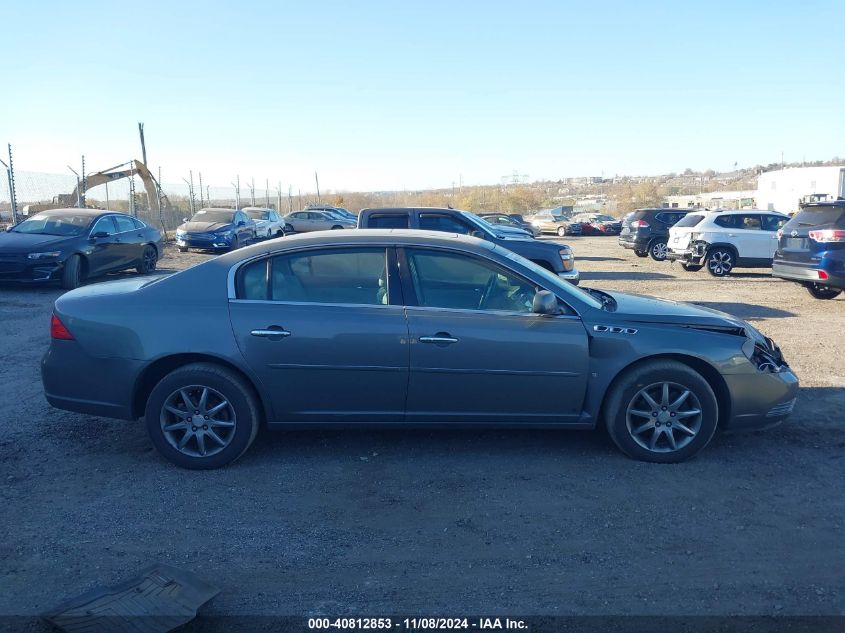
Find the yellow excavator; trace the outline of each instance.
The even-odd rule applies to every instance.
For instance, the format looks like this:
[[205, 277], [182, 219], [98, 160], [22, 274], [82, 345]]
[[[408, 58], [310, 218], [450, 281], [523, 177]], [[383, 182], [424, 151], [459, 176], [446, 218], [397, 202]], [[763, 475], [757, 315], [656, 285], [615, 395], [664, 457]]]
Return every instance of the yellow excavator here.
[[[150, 212], [155, 215], [172, 208], [169, 200], [163, 192], [150, 171], [142, 161], [134, 159], [129, 162], [87, 175], [85, 179], [85, 190], [89, 191], [95, 187], [133, 176], [138, 176], [141, 180], [145, 190]], [[52, 203], [45, 203], [28, 205], [23, 208], [23, 215], [27, 216], [48, 209], [78, 206], [79, 196], [79, 185], [71, 193], [55, 196]]]

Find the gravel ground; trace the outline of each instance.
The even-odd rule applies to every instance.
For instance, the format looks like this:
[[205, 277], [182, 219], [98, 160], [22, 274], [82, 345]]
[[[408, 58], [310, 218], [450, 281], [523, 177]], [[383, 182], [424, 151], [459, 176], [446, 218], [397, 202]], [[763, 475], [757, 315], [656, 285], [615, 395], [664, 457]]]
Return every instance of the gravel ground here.
[[[51, 410], [43, 398], [37, 365], [48, 344], [48, 316], [58, 288], [0, 288], [0, 507], [0, 615], [33, 615], [99, 584], [112, 584], [157, 561], [187, 568], [219, 585], [223, 592], [205, 608], [208, 614], [596, 614], [689, 615], [694, 614], [845, 615], [845, 371], [840, 353], [845, 347], [845, 299], [815, 301], [797, 285], [773, 279], [763, 270], [742, 271], [725, 280], [632, 256], [611, 238], [572, 238], [584, 284], [710, 305], [750, 320], [778, 342], [803, 383], [798, 407], [788, 423], [762, 433], [718, 435], [702, 455], [685, 464], [660, 466], [627, 460], [601, 432], [360, 430], [264, 433], [245, 457], [233, 466], [216, 472], [187, 472], [171, 466], [153, 452], [142, 425]], [[161, 267], [178, 269], [206, 259], [206, 255], [169, 252]], [[26, 628], [42, 630], [35, 620]]]

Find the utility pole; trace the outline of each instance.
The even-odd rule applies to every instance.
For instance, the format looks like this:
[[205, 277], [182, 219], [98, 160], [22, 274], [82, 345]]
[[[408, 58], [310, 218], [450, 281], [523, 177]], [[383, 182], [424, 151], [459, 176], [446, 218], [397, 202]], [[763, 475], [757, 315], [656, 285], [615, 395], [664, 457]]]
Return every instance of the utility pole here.
[[138, 123], [142, 153], [142, 159], [145, 166], [147, 165], [147, 158], [145, 145], [144, 128], [144, 124], [141, 122]]
[[85, 168], [85, 158], [82, 154], [81, 161], [81, 168], [82, 172], [81, 181], [82, 187], [81, 196], [81, 202], [80, 207], [84, 209], [87, 205], [85, 196], [87, 188], [87, 182]]
[[137, 212], [135, 200], [135, 192], [134, 169], [132, 168], [130, 169], [129, 184], [129, 207], [130, 213], [133, 217], [137, 217]]
[[192, 217], [194, 214], [194, 200], [192, 179], [191, 177], [191, 181], [183, 177], [183, 181], [188, 185], [189, 197], [189, 208]]
[[200, 208], [204, 208], [205, 206], [203, 198], [203, 189], [201, 172], [198, 173], [199, 181], [200, 203]]
[[280, 215], [281, 213], [282, 197], [282, 192], [281, 183], [279, 180], [277, 190], [277, 206], [276, 210]]
[[288, 194], [289, 209], [289, 213], [292, 212], [292, 185], [289, 185]]
[[319, 185], [318, 175], [316, 171], [315, 172], [315, 179], [317, 194], [317, 203], [321, 202], [321, 198], [320, 194]]
[[16, 195], [14, 181], [14, 175], [11, 144], [8, 144], [8, 158], [9, 162], [8, 165], [0, 159], [0, 163], [6, 168], [8, 185], [10, 196], [10, 201], [13, 219], [13, 224], [17, 224], [18, 220], [16, 200]]
[[210, 193], [210, 186], [206, 184], [206, 200], [209, 206], [209, 207], [213, 206], [211, 202]]
[[190, 186], [190, 194], [191, 202], [192, 216], [195, 202], [194, 186], [193, 179], [192, 170], [189, 170]]
[[240, 210], [240, 194], [239, 175], [237, 175], [235, 183], [230, 183], [235, 189], [235, 208]]
[[298, 189], [298, 200], [299, 208], [302, 209], [302, 204], [301, 189]]
[[270, 208], [270, 194], [269, 183], [269, 179], [265, 179], [265, 190], [266, 204], [266, 208]]
[[251, 194], [251, 206], [255, 206], [256, 202], [255, 201], [255, 189], [254, 176], [251, 180], [250, 190]]

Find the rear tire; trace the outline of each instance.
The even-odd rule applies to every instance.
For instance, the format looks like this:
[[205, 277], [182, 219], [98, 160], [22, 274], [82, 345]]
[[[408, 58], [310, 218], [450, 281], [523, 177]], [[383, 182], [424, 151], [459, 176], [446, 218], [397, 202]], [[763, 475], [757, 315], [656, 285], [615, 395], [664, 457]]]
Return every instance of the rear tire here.
[[703, 267], [703, 265], [682, 263], [681, 265], [684, 270], [690, 272], [696, 272], [700, 271]]
[[649, 254], [654, 261], [665, 261], [667, 253], [667, 243], [663, 240], [655, 240], [649, 244]]
[[560, 237], [565, 237], [566, 235], [566, 228], [563, 226], [557, 228], [557, 235]]
[[136, 271], [140, 274], [145, 275], [153, 273], [156, 268], [158, 256], [156, 249], [152, 246], [148, 245], [144, 249], [140, 264], [136, 267]]
[[726, 248], [718, 247], [710, 250], [706, 256], [706, 264], [709, 273], [716, 277], [723, 277], [728, 276], [735, 265], [736, 256], [733, 250]]
[[642, 250], [634, 249], [634, 251], [635, 255], [641, 258], [643, 258], [648, 257], [649, 253], [648, 250], [644, 251]]
[[[153, 389], [148, 398], [145, 410], [145, 421], [152, 443], [164, 457], [179, 467], [198, 470], [219, 468], [235, 461], [247, 450], [256, 437], [261, 417], [257, 398], [250, 384], [234, 371], [209, 363], [193, 363], [174, 370], [163, 378]], [[207, 394], [206, 401], [202, 401], [203, 390]], [[189, 402], [194, 410], [188, 409]]]
[[669, 360], [654, 360], [645, 362], [627, 371], [615, 380], [609, 392], [604, 413], [604, 420], [610, 436], [618, 447], [629, 456], [639, 460], [658, 463], [673, 463], [683, 461], [695, 455], [709, 443], [715, 433], [719, 414], [718, 403], [712, 388], [703, 376], [685, 364]]
[[814, 298], [822, 300], [830, 300], [835, 298], [841, 294], [843, 290], [816, 283], [808, 283], [806, 287], [808, 291]]
[[69, 290], [77, 288], [82, 285], [82, 265], [81, 258], [77, 253], [69, 257], [65, 262], [62, 272], [61, 283], [63, 288]]

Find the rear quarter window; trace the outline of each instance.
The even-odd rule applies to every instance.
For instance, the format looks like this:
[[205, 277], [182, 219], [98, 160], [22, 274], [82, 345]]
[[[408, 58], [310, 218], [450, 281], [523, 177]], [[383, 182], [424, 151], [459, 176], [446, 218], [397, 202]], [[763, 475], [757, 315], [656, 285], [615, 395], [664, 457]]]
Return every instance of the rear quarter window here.
[[688, 214], [674, 225], [676, 227], [695, 227], [704, 219], [704, 215], [694, 214]]
[[401, 214], [393, 215], [381, 214], [379, 215], [371, 215], [366, 223], [367, 228], [380, 228], [387, 229], [392, 228], [405, 229], [409, 228], [409, 218], [407, 214]]

